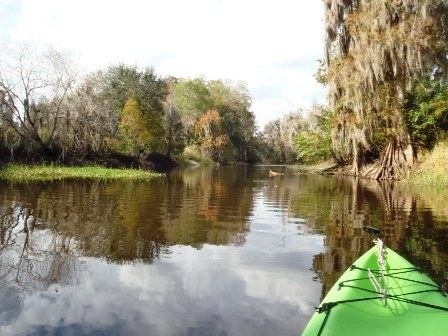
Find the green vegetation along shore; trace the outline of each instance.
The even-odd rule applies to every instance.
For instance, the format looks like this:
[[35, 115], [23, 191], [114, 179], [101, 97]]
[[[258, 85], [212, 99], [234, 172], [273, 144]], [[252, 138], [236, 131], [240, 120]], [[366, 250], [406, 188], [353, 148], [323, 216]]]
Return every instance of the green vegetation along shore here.
[[444, 187], [448, 187], [448, 142], [439, 142], [432, 151], [422, 156], [418, 165], [409, 178], [409, 183], [416, 185], [423, 185]]
[[[318, 61], [315, 80], [327, 87], [327, 103], [315, 103], [311, 108], [295, 107], [278, 118], [270, 120], [259, 130], [252, 107], [252, 96], [245, 82], [220, 79], [188, 78], [158, 75], [155, 68], [121, 63], [80, 75], [73, 57], [50, 46], [46, 48], [20, 43], [0, 47], [0, 162], [57, 162], [66, 166], [90, 165], [90, 158], [101, 158], [131, 167], [140, 167], [140, 161], [166, 162], [170, 166], [192, 161], [200, 163], [214, 162], [225, 164], [234, 162], [312, 165], [327, 160], [333, 160], [351, 175], [377, 180], [407, 180], [414, 173], [416, 159], [421, 162], [421, 154], [432, 150], [437, 143], [448, 138], [448, 28], [448, 1], [420, 0], [417, 6], [409, 1], [396, 3], [343, 1], [324, 10], [325, 58]], [[445, 174], [428, 175], [419, 173], [412, 181], [438, 184]], [[144, 164], [144, 168], [159, 169]]]
[[47, 181], [65, 179], [95, 179], [104, 180], [121, 179], [142, 180], [146, 180], [162, 176], [162, 174], [147, 170], [133, 169], [122, 169], [106, 168], [97, 166], [75, 167], [67, 167], [43, 165], [31, 166], [16, 164], [7, 164], [0, 171], [0, 179], [4, 179], [15, 182]]
[[[403, 178], [401, 181], [410, 185], [418, 186], [439, 187], [448, 187], [448, 141], [441, 141], [436, 144], [432, 150], [420, 155], [419, 159], [407, 178]], [[325, 161], [321, 161], [315, 164], [305, 165], [295, 165], [290, 167], [301, 174], [321, 174], [344, 175], [354, 175], [349, 172], [351, 166], [343, 166], [339, 165], [332, 160], [327, 160]]]

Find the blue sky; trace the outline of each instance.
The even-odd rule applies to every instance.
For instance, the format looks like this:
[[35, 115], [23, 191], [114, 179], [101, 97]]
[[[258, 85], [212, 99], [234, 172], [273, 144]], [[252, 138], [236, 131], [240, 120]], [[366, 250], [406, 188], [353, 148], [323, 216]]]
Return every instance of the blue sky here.
[[171, 75], [179, 77], [194, 77], [203, 76], [207, 79], [227, 79], [246, 82], [253, 99], [252, 107], [260, 127], [270, 120], [297, 108], [309, 108], [313, 102], [325, 103], [325, 88], [316, 82], [313, 75], [317, 67], [317, 59], [323, 58], [323, 1], [307, 1], [285, 0], [78, 0], [0, 0], [0, 43], [31, 41], [40, 44], [50, 44], [59, 49], [71, 51], [79, 65], [87, 71], [96, 70], [120, 62], [142, 66], [153, 66], [160, 75]]

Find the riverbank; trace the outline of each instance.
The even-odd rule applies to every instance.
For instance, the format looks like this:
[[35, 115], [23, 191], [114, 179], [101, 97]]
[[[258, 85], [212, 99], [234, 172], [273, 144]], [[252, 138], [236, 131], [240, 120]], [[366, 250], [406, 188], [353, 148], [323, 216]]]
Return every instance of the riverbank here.
[[[448, 142], [440, 142], [434, 147], [432, 151], [426, 153], [420, 154], [419, 159], [409, 177], [403, 181], [412, 185], [423, 185], [435, 187], [448, 187]], [[313, 165], [304, 165], [294, 166], [298, 173], [305, 174], [320, 174], [343, 175], [350, 175], [350, 166], [340, 166], [335, 162], [330, 160]]]
[[137, 180], [146, 180], [162, 176], [163, 174], [154, 172], [149, 170], [133, 169], [124, 169], [108, 168], [97, 166], [71, 167], [66, 167], [50, 165], [37, 165], [31, 166], [20, 164], [7, 164], [0, 169], [0, 179], [3, 179], [15, 182], [48, 181], [66, 179], [85, 179], [108, 180], [124, 179]]
[[0, 178], [15, 181], [45, 181], [57, 179], [79, 178], [90, 179], [148, 179], [162, 175], [173, 168], [178, 164], [169, 157], [159, 154], [151, 154], [143, 158], [136, 157], [118, 154], [109, 154], [83, 157], [69, 156], [62, 158], [43, 155], [36, 156], [20, 155], [15, 155], [13, 159], [8, 155], [10, 153], [0, 152]]

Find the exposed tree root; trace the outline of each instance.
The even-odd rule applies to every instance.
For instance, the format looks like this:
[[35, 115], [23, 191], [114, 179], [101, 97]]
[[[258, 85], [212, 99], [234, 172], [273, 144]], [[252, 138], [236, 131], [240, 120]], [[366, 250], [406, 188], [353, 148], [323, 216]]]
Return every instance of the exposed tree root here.
[[370, 167], [361, 172], [361, 176], [369, 179], [382, 180], [390, 179], [397, 180], [407, 177], [415, 161], [415, 156], [411, 144], [404, 145], [400, 140], [393, 140], [387, 145], [384, 153], [378, 162]]

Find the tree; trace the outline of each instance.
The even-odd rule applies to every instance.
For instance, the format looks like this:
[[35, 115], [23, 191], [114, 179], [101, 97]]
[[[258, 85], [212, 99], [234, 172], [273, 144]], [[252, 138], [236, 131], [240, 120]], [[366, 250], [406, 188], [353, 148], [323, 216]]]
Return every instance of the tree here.
[[177, 82], [174, 92], [174, 103], [181, 115], [182, 122], [184, 126], [186, 134], [186, 141], [187, 145], [192, 145], [191, 141], [193, 140], [194, 127], [200, 116], [212, 108], [209, 90], [204, 79], [202, 78], [197, 78], [193, 79], [182, 79]]
[[187, 145], [192, 145], [195, 140], [196, 125], [203, 116], [205, 114], [212, 110], [218, 112], [222, 121], [222, 128], [228, 139], [226, 146], [226, 159], [230, 160], [247, 161], [250, 157], [255, 135], [255, 117], [253, 113], [250, 109], [251, 105], [251, 99], [246, 85], [242, 82], [236, 83], [220, 80], [211, 80], [207, 82], [202, 78], [180, 80], [176, 83], [174, 94], [174, 104], [181, 116], [185, 131]]
[[122, 111], [121, 119], [119, 125], [119, 131], [125, 142], [129, 150], [134, 153], [142, 153], [150, 147], [152, 140], [152, 135], [150, 131], [150, 122], [147, 117], [142, 111], [136, 99], [130, 98], [126, 103]]
[[277, 163], [290, 163], [295, 162], [297, 157], [296, 138], [301, 131], [307, 127], [306, 121], [303, 115], [304, 111], [302, 109], [284, 114], [281, 118], [274, 119], [266, 124], [263, 130], [263, 142], [267, 145], [270, 150], [269, 157], [265, 158], [269, 161]]
[[229, 81], [216, 80], [207, 82], [213, 108], [220, 112], [223, 119], [223, 126], [235, 151], [235, 156], [234, 160], [247, 162], [250, 155], [251, 148], [253, 145], [256, 127], [255, 124], [255, 117], [251, 109], [251, 100], [247, 85], [243, 82], [234, 83]]
[[295, 161], [297, 154], [297, 150], [295, 146], [295, 140], [298, 134], [306, 128], [307, 128], [307, 121], [305, 117], [306, 111], [301, 109], [297, 109], [299, 110], [289, 112], [284, 114], [280, 119], [279, 126], [279, 141], [282, 143], [285, 150], [285, 162], [291, 162]]
[[177, 80], [172, 77], [166, 79], [167, 86], [168, 90], [168, 94], [166, 98], [165, 105], [165, 110], [164, 127], [166, 131], [165, 136], [165, 140], [166, 154], [169, 158], [173, 154], [177, 154], [181, 153], [185, 146], [185, 139], [184, 130], [181, 118], [181, 114], [175, 104], [175, 88]]
[[164, 101], [166, 100], [167, 90], [165, 81], [157, 76], [154, 69], [150, 67], [140, 70], [137, 67], [120, 64], [118, 65], [109, 67], [103, 75], [104, 81], [101, 96], [113, 109], [116, 116], [120, 115], [128, 100], [132, 98], [136, 100], [142, 113], [144, 114], [151, 140], [147, 145], [147, 151], [160, 152], [164, 150], [164, 136], [165, 132], [164, 125]]
[[223, 156], [223, 150], [228, 142], [228, 138], [223, 129], [222, 124], [222, 118], [217, 110], [210, 110], [201, 116], [195, 126], [196, 140], [204, 155], [218, 162], [220, 162]]
[[317, 163], [332, 158], [331, 134], [331, 130], [334, 120], [334, 116], [333, 112], [323, 106], [315, 105], [303, 122], [300, 130], [296, 134], [295, 143], [298, 161], [309, 164]]
[[[448, 3], [444, 1], [424, 0], [416, 1], [412, 0], [386, 1], [349, 0], [345, 1], [325, 0], [326, 42], [328, 73], [329, 101], [331, 109], [336, 111], [338, 115], [337, 125], [333, 130], [333, 150], [339, 162], [352, 164], [353, 174], [375, 179], [398, 179], [405, 176], [414, 163], [415, 153], [403, 111], [403, 102], [406, 91], [411, 89], [420, 75], [447, 76], [447, 51], [448, 30], [445, 23], [448, 19]], [[375, 165], [367, 167], [369, 157], [379, 158]]]
[[20, 135], [24, 142], [34, 148], [48, 150], [60, 124], [63, 102], [66, 96], [72, 88], [77, 77], [77, 71], [68, 56], [51, 48], [42, 51], [30, 45], [23, 44], [11, 49], [4, 48], [0, 61], [0, 90], [4, 92], [2, 104], [11, 112], [3, 116], [4, 120]]
[[64, 121], [60, 126], [59, 131], [56, 135], [56, 140], [62, 149], [62, 159], [64, 159], [66, 154], [84, 157], [90, 154], [96, 154], [106, 152], [111, 141], [115, 135], [120, 115], [116, 115], [113, 107], [108, 100], [103, 99], [101, 95], [102, 86], [104, 83], [103, 75], [97, 72], [88, 75], [64, 101], [63, 114], [64, 112]]
[[269, 150], [264, 153], [268, 155], [264, 159], [264, 161], [272, 162], [277, 163], [285, 163], [287, 158], [285, 144], [280, 140], [281, 136], [280, 117], [270, 121], [264, 126], [262, 134], [262, 142], [266, 144]]
[[0, 90], [0, 148], [5, 147], [9, 152], [11, 160], [15, 159], [14, 158], [14, 153], [15, 149], [19, 146], [20, 142], [20, 138], [19, 134], [15, 131], [7, 121], [9, 120], [13, 120], [13, 116], [12, 112], [8, 106], [5, 102], [5, 96], [6, 96], [4, 92]]

